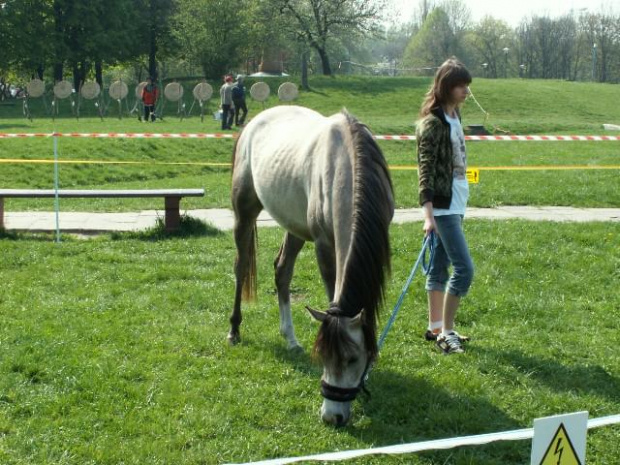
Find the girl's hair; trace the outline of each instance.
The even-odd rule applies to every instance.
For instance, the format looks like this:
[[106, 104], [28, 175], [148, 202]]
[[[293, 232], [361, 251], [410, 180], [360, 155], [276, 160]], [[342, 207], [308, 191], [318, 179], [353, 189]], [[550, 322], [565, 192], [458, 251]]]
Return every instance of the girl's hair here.
[[453, 88], [459, 85], [469, 85], [472, 81], [471, 75], [463, 63], [459, 61], [456, 57], [451, 57], [442, 64], [436, 72], [433, 84], [427, 93], [420, 110], [420, 117], [422, 118], [430, 114], [433, 108], [449, 103], [450, 99], [450, 94]]

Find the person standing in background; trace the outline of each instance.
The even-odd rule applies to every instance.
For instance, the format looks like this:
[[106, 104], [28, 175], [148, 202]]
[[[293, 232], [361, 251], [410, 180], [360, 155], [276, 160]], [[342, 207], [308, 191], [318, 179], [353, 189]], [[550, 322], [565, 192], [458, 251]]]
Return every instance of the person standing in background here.
[[233, 107], [232, 93], [233, 85], [233, 79], [232, 75], [226, 75], [224, 78], [224, 83], [220, 89], [221, 104], [222, 114], [221, 129], [224, 130], [232, 129], [233, 120], [235, 111]]
[[158, 99], [159, 93], [157, 86], [154, 82], [154, 80], [150, 75], [147, 79], [147, 84], [143, 89], [141, 94], [141, 98], [144, 106], [144, 122], [149, 121], [150, 118], [153, 123], [156, 120], [155, 109], [156, 104]]
[[[245, 90], [243, 76], [238, 74], [236, 82], [232, 90], [232, 97], [235, 110], [235, 126], [243, 126], [248, 112], [245, 95]], [[243, 114], [240, 118], [240, 112], [243, 111]]]

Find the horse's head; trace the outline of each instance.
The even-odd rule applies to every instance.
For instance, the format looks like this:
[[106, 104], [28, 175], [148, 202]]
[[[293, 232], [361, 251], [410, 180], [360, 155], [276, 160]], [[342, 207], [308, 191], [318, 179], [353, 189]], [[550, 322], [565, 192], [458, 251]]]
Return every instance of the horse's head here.
[[322, 312], [308, 308], [312, 316], [322, 323], [314, 346], [314, 353], [323, 362], [323, 374], [321, 382], [321, 393], [324, 399], [321, 409], [322, 420], [335, 426], [344, 426], [350, 418], [351, 404], [363, 386], [363, 378], [369, 365], [372, 361], [376, 354], [376, 342], [366, 329], [363, 311], [352, 317], [344, 315], [337, 309], [333, 307], [326, 312]]

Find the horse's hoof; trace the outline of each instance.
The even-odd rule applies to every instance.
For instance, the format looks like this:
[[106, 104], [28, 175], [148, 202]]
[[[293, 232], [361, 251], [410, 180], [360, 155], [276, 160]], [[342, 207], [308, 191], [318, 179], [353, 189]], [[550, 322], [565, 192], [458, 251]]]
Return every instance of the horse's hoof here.
[[241, 338], [239, 333], [232, 333], [232, 332], [228, 334], [227, 338], [229, 345], [233, 346], [236, 345], [241, 342]]
[[304, 352], [304, 350], [302, 346], [296, 343], [297, 344], [289, 345], [288, 350], [293, 354], [303, 354]]

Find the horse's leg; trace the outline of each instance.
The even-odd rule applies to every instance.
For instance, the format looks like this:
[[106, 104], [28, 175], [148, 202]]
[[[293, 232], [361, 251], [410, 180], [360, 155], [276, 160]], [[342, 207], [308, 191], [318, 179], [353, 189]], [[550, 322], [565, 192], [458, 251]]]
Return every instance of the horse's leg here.
[[333, 302], [335, 293], [336, 275], [336, 266], [335, 251], [333, 245], [320, 240], [315, 241], [315, 250], [319, 268], [324, 284], [327, 296], [330, 302]]
[[227, 338], [230, 344], [237, 344], [241, 340], [239, 328], [242, 320], [241, 303], [243, 297], [253, 298], [255, 291], [255, 264], [256, 259], [255, 238], [256, 219], [262, 209], [262, 205], [253, 191], [242, 196], [238, 191], [233, 191], [233, 205], [235, 212], [234, 237], [237, 251], [234, 268], [236, 283], [233, 311], [230, 318], [231, 328]]
[[275, 276], [275, 280], [278, 296], [280, 319], [280, 332], [287, 341], [289, 349], [297, 349], [301, 347], [295, 336], [292, 318], [290, 300], [290, 285], [292, 278], [294, 269], [295, 261], [305, 242], [288, 232], [285, 235], [277, 257], [274, 262]]

